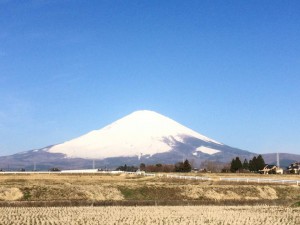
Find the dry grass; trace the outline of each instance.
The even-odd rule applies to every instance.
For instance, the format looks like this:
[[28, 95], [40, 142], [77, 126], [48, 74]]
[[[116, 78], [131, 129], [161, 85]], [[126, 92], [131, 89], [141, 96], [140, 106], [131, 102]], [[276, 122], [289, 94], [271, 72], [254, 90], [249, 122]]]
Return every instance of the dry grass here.
[[[212, 178], [216, 180], [221, 177], [225, 177], [223, 178], [230, 177], [235, 177], [252, 178], [258, 178], [271, 179], [290, 180], [300, 180], [300, 176], [296, 174], [267, 174], [249, 173], [203, 173], [202, 175], [204, 175]], [[201, 172], [200, 174], [201, 176]]]
[[10, 201], [17, 200], [23, 197], [23, 193], [21, 192], [19, 188], [17, 188], [11, 187], [13, 188], [0, 187], [0, 200], [5, 201]]
[[92, 225], [97, 224], [116, 225], [134, 224], [143, 225], [155, 225], [159, 224], [164, 225], [200, 225], [207, 224], [230, 225], [259, 225], [263, 224], [284, 225], [291, 225], [300, 224], [300, 208], [289, 208], [269, 206], [244, 206], [240, 207], [230, 206], [173, 206], [159, 207], [71, 207], [67, 208], [63, 207], [25, 208], [0, 208], [1, 213], [0, 216], [0, 225], [29, 224], [27, 225], [73, 224]]
[[[81, 174], [32, 174], [28, 175], [24, 174], [18, 175], [11, 174], [9, 175], [0, 175], [0, 201], [78, 201], [118, 201], [122, 200], [139, 201], [157, 200], [168, 201], [188, 201], [192, 200], [215, 201], [235, 201], [241, 204], [247, 204], [247, 201], [259, 201], [268, 204], [275, 201], [286, 204], [292, 204], [300, 201], [300, 186], [296, 186], [273, 184], [263, 184], [210, 181], [169, 179], [156, 177], [147, 177], [131, 175]], [[214, 174], [209, 175], [218, 177]]]

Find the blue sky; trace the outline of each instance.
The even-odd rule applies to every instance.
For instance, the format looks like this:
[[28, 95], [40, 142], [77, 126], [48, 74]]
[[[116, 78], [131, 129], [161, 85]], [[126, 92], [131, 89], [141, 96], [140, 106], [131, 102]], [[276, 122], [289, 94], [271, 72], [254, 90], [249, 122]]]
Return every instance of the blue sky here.
[[5, 155], [58, 143], [74, 138], [89, 131], [100, 128], [136, 110], [144, 109], [153, 110], [169, 117], [209, 137], [229, 145], [258, 153], [279, 152], [300, 153], [300, 6], [300, 1], [257, 0], [249, 1], [204, 1], [88, 0], [0, 0], [0, 155]]

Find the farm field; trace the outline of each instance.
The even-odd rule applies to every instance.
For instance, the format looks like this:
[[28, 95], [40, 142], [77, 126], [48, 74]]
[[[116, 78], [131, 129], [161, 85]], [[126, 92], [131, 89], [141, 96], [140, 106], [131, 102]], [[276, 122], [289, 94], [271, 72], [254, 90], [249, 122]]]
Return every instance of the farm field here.
[[[0, 206], [66, 206], [113, 205], [202, 205], [206, 204], [219, 205], [247, 205], [252, 204], [282, 205], [287, 206], [300, 202], [300, 186], [298, 185], [243, 183], [220, 181], [218, 179], [208, 180], [182, 180], [169, 178], [151, 177], [121, 174], [13, 174], [0, 174]], [[294, 178], [299, 179], [299, 176], [272, 176], [281, 179]], [[205, 176], [218, 177], [218, 174], [204, 174]], [[194, 177], [200, 174], [187, 174]], [[260, 175], [263, 179], [268, 176]], [[109, 204], [103, 203], [109, 201]]]
[[[113, 225], [118, 224], [137, 224], [141, 225], [162, 224], [167, 225], [185, 224], [194, 225], [198, 224], [237, 225], [275, 224], [282, 225], [288, 224], [292, 225], [300, 224], [300, 207], [290, 207], [294, 205], [300, 206], [300, 186], [295, 185], [246, 183], [229, 182], [219, 181], [218, 174], [201, 174], [213, 179], [211, 180], [183, 180], [160, 177], [151, 177], [123, 174], [0, 174], [0, 225], [35, 225], [84, 224], [88, 225], [99, 224]], [[284, 176], [269, 176], [273, 179], [298, 179], [298, 176], [282, 175]], [[200, 174], [184, 174], [191, 176], [199, 176]], [[233, 177], [239, 175], [229, 174], [228, 177]], [[253, 175], [242, 174], [244, 176], [253, 177]], [[261, 178], [269, 177], [261, 175]]]
[[135, 224], [142, 225], [194, 225], [212, 224], [225, 225], [259, 225], [263, 224], [284, 225], [291, 225], [300, 224], [300, 208], [289, 208], [274, 206], [183, 206], [177, 206], [127, 207], [116, 206], [112, 207], [34, 207], [0, 208], [0, 225], [52, 225], [69, 224], [92, 225], [96, 224], [115, 225]]

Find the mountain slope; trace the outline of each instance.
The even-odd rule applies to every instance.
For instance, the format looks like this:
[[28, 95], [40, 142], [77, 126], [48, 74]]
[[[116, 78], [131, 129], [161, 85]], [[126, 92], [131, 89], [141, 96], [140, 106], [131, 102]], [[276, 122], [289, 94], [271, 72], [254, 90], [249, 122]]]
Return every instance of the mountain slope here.
[[99, 130], [95, 130], [76, 138], [58, 145], [54, 145], [40, 149], [32, 150], [16, 154], [10, 156], [0, 157], [0, 167], [7, 167], [8, 163], [12, 168], [32, 168], [35, 163], [37, 168], [58, 167], [63, 169], [72, 168], [90, 168], [94, 160], [97, 162], [95, 167], [107, 167], [111, 168], [125, 164], [138, 165], [142, 162], [147, 164], [152, 163], [173, 163], [187, 159], [193, 161], [195, 166], [206, 160], [213, 160], [223, 162], [228, 162], [233, 158], [237, 156], [241, 158], [250, 158], [257, 154], [231, 147], [200, 134], [184, 126], [169, 118], [152, 111], [137, 111]]
[[[222, 145], [221, 143], [206, 137], [170, 119], [155, 112], [149, 111], [137, 111], [107, 126], [102, 129], [93, 131], [80, 137], [58, 145], [56, 145], [49, 149], [49, 152], [54, 153], [64, 153], [67, 157], [92, 158], [103, 159], [113, 157], [128, 157], [146, 155], [152, 155], [171, 151], [177, 142], [183, 142], [186, 137], [193, 137], [208, 143], [212, 143], [218, 145]], [[214, 154], [220, 151], [214, 149], [202, 147], [196, 150], [208, 154]]]

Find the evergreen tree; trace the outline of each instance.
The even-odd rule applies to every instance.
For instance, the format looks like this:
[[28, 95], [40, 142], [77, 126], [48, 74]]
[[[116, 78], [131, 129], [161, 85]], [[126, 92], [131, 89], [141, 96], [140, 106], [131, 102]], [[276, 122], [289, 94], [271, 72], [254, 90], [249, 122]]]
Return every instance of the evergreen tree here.
[[255, 155], [252, 160], [252, 171], [258, 171], [257, 168], [257, 159]]
[[253, 172], [258, 172], [258, 171], [263, 169], [265, 165], [265, 163], [263, 158], [260, 154], [258, 157], [254, 156], [252, 160], [249, 160], [249, 170]]
[[183, 164], [183, 171], [186, 172], [191, 172], [191, 168], [192, 169], [191, 165], [187, 159], [186, 159]]
[[230, 170], [231, 172], [235, 172], [241, 170], [243, 167], [241, 162], [239, 158], [239, 157], [234, 158], [236, 159], [232, 159], [231, 166], [230, 165]]
[[256, 166], [257, 170], [256, 171], [262, 170], [265, 166], [265, 162], [262, 156], [263, 155], [259, 155], [257, 158], [257, 163], [256, 164], [257, 168]]
[[249, 164], [246, 158], [243, 163], [243, 168], [244, 170], [248, 170], [249, 168]]
[[187, 159], [183, 162], [184, 163], [180, 162], [176, 163], [175, 166], [175, 171], [178, 172], [190, 172], [192, 167], [191, 166], [191, 165]]
[[230, 166], [230, 171], [232, 172], [236, 172], [235, 167], [236, 169], [236, 163], [235, 159], [232, 159]]
[[133, 166], [128, 166], [125, 164], [124, 166], [120, 166], [115, 169], [117, 170], [131, 172], [135, 172], [139, 169], [137, 167]]
[[254, 171], [253, 161], [251, 160], [249, 160], [249, 171]]
[[242, 165], [241, 161], [238, 156], [237, 158], [236, 156], [236, 171], [241, 170], [243, 168]]
[[146, 167], [145, 163], [140, 163], [140, 170], [144, 171], [146, 168]]

